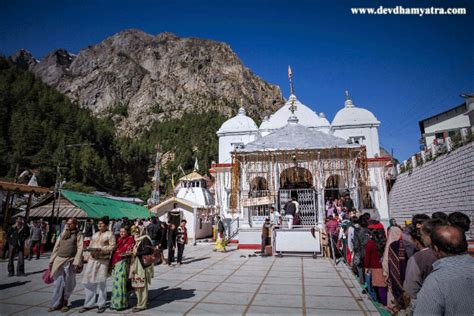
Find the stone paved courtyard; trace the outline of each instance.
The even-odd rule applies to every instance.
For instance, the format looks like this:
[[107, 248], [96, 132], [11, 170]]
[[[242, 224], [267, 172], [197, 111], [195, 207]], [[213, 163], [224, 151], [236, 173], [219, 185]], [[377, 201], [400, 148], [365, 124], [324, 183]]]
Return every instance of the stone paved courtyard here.
[[[155, 267], [155, 276], [150, 287], [149, 298], [149, 309], [134, 315], [244, 315], [378, 315], [377, 310], [362, 292], [356, 281], [348, 269], [343, 265], [336, 267], [326, 258], [296, 257], [247, 257], [254, 252], [231, 249], [226, 253], [214, 253], [210, 244], [200, 244], [196, 246], [188, 246], [185, 251], [185, 259], [182, 266], [177, 267], [159, 266]], [[47, 265], [47, 256], [38, 260], [26, 261], [26, 269], [27, 277], [7, 277], [7, 261], [1, 261], [0, 294], [0, 315], [41, 315], [62, 314], [47, 312], [53, 286], [44, 284], [41, 278], [42, 271]], [[70, 300], [72, 308], [67, 314], [76, 315], [84, 300], [84, 292], [81, 282], [83, 276], [78, 276], [76, 289]], [[108, 309], [105, 314], [119, 314]], [[131, 308], [120, 314], [131, 314]], [[110, 298], [111, 281], [109, 279], [108, 286]], [[94, 310], [83, 315], [96, 314]], [[130, 304], [136, 303], [133, 297]]]

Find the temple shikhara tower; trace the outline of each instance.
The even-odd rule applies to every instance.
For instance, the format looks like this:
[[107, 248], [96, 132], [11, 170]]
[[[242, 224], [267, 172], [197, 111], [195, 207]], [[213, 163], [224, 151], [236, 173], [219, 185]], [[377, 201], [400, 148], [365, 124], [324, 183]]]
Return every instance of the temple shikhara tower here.
[[362, 212], [367, 211], [384, 220], [388, 220], [387, 188], [386, 175], [391, 166], [391, 157], [381, 157], [378, 133], [380, 122], [370, 111], [355, 105], [346, 90], [344, 106], [339, 110], [331, 124], [323, 113], [318, 113], [299, 101], [291, 88], [291, 94], [286, 104], [270, 116], [265, 118], [259, 128], [246, 113], [243, 105], [236, 116], [223, 123], [217, 134], [219, 138], [219, 162], [212, 165], [212, 171], [215, 177], [215, 194], [217, 211], [226, 218], [234, 219], [239, 217], [241, 227], [258, 227], [268, 215], [271, 205], [280, 211], [287, 201], [293, 197], [299, 202], [303, 225], [315, 225], [323, 223], [325, 215], [325, 202], [330, 197], [334, 198], [349, 194], [356, 209]]

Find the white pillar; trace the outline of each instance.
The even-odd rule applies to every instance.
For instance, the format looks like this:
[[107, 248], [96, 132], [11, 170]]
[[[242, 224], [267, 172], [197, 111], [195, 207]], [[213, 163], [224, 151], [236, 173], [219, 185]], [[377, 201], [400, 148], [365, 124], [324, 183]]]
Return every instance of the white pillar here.
[[196, 239], [197, 233], [197, 209], [195, 208], [193, 208], [194, 217], [193, 224], [194, 227], [193, 232], [193, 245], [196, 245], [197, 243]]
[[317, 191], [318, 201], [318, 223], [324, 223], [325, 208], [324, 199], [324, 189], [320, 189], [320, 187]]
[[416, 155], [412, 156], [411, 159], [412, 167], [415, 168], [417, 166]]
[[426, 161], [426, 155], [424, 150], [420, 151], [421, 158], [423, 163], [427, 162]]
[[360, 209], [360, 201], [359, 188], [360, 187], [356, 186], [354, 188], [354, 204], [359, 212]]

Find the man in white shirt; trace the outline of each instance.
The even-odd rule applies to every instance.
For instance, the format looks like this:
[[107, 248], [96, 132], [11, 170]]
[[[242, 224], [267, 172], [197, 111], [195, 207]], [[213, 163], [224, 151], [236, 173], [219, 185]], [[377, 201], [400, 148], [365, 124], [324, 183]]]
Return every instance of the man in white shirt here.
[[281, 215], [272, 205], [270, 208], [270, 223], [273, 225], [281, 225]]

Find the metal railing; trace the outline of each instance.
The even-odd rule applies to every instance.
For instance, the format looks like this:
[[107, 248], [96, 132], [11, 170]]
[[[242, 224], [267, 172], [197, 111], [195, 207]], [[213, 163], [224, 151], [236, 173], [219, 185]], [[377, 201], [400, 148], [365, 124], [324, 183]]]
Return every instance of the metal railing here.
[[299, 204], [300, 215], [301, 225], [315, 225], [317, 222], [317, 215], [318, 211], [317, 198], [316, 191], [312, 188], [307, 189], [281, 189], [279, 193], [279, 204], [282, 215], [284, 214], [283, 210], [287, 202], [290, 201], [292, 196], [296, 197]]
[[439, 157], [456, 149], [472, 142], [474, 137], [471, 129], [467, 128], [463, 128], [452, 137], [447, 137], [443, 139], [435, 139], [432, 144], [428, 145], [424, 149], [412, 156], [401, 164], [396, 165], [397, 174], [403, 173], [408, 171], [409, 172], [413, 169]]
[[236, 218], [235, 218], [227, 225], [226, 230], [227, 240], [232, 240], [238, 234], [240, 225], [239, 217], [238, 217]]
[[271, 196], [272, 195], [270, 190], [251, 190], [247, 191], [243, 191], [241, 195], [246, 196], [250, 198], [254, 198]]

